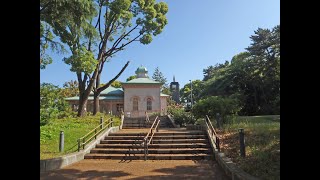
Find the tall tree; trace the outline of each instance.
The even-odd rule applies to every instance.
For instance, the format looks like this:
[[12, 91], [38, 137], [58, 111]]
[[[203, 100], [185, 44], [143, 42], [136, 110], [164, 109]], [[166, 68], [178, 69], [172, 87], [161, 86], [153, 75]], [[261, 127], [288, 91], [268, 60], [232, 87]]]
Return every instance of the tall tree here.
[[57, 31], [67, 31], [68, 27], [68, 23], [73, 22], [71, 23], [80, 24], [87, 16], [87, 15], [91, 13], [93, 4], [92, 1], [84, 0], [40, 0], [40, 69], [44, 69], [47, 65], [52, 63], [52, 59], [47, 53], [48, 48], [57, 53], [65, 53], [66, 51], [64, 44], [58, 41], [57, 37], [60, 33]]
[[165, 78], [163, 74], [159, 69], [159, 67], [156, 67], [156, 68], [152, 76], [152, 79], [159, 82], [163, 83], [162, 87], [161, 88], [161, 92], [165, 94], [169, 94], [167, 95], [171, 94], [169, 87], [167, 83], [167, 79]]
[[159, 82], [163, 83], [165, 85], [167, 83], [167, 79], [165, 78], [163, 74], [159, 69], [159, 67], [156, 67], [156, 68], [152, 76], [152, 79]]
[[[112, 82], [117, 79], [114, 78], [105, 85], [100, 88], [100, 78], [105, 62], [115, 54], [120, 51], [124, 50], [125, 47], [133, 42], [138, 41], [143, 44], [149, 44], [152, 40], [152, 36], [155, 36], [161, 33], [167, 22], [165, 15], [168, 11], [168, 5], [164, 2], [155, 3], [157, 2], [154, 0], [116, 0], [110, 1], [98, 0], [99, 8], [99, 12], [97, 24], [96, 26], [99, 32], [100, 38], [100, 42], [98, 48], [99, 53], [97, 58], [98, 64], [92, 77], [95, 81], [95, 84], [93, 88], [94, 96], [94, 107], [93, 114], [96, 114], [99, 108], [99, 97], [101, 92], [105, 89], [110, 86]], [[116, 77], [120, 76], [120, 75], [128, 65], [129, 61], [127, 63]], [[105, 10], [104, 18], [101, 18], [102, 10]], [[106, 45], [109, 41], [110, 46]]]

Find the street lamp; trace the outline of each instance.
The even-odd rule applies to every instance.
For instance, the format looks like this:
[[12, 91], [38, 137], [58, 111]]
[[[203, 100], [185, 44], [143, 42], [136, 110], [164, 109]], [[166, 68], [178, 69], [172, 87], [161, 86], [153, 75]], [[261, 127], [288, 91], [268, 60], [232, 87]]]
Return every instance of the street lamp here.
[[191, 109], [193, 105], [192, 92], [192, 82], [193, 81], [189, 80], [190, 81], [191, 91]]

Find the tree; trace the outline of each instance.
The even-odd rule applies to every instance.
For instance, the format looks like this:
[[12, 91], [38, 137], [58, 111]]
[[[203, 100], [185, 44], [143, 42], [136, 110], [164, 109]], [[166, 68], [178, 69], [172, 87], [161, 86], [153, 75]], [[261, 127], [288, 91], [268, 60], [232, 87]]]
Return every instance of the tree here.
[[133, 75], [129, 77], [125, 80], [128, 82], [129, 81], [137, 78], [136, 75]]
[[79, 96], [79, 85], [77, 81], [76, 81], [70, 80], [72, 81], [65, 82], [63, 85], [63, 89], [61, 89], [61, 95], [64, 97], [70, 97]]
[[[97, 57], [98, 64], [91, 78], [95, 84], [93, 88], [94, 96], [94, 107], [93, 114], [96, 114], [99, 108], [99, 97], [101, 92], [112, 84], [111, 83], [117, 78], [114, 78], [108, 82], [105, 86], [100, 87], [100, 79], [104, 64], [108, 58], [112, 58], [117, 52], [124, 50], [125, 47], [133, 42], [138, 41], [143, 44], [149, 44], [152, 40], [152, 36], [155, 36], [161, 33], [167, 22], [165, 15], [168, 11], [168, 7], [166, 3], [162, 2], [156, 3], [155, 0], [120, 0], [108, 1], [98, 0], [99, 8], [99, 13], [96, 28], [98, 28], [100, 38], [100, 42], [98, 48], [98, 59]], [[126, 65], [122, 68], [120, 72], [116, 77], [119, 77], [124, 70], [128, 66], [129, 60]], [[105, 9], [105, 13], [104, 18], [101, 18], [102, 9]], [[110, 47], [106, 46], [108, 41], [111, 45]], [[104, 24], [103, 28], [100, 24]], [[133, 35], [133, 39], [129, 37]]]
[[61, 34], [57, 31], [67, 31], [69, 22], [71, 22], [76, 24], [80, 24], [87, 16], [93, 12], [93, 1], [81, 0], [40, 0], [40, 69], [44, 69], [47, 65], [52, 63], [52, 58], [45, 52], [49, 48], [55, 52], [60, 53], [64, 53], [67, 51], [64, 47], [63, 43], [57, 41], [55, 38]]
[[159, 67], [156, 67], [156, 68], [152, 76], [152, 79], [159, 82], [163, 83], [162, 88], [161, 86], [161, 91], [162, 93], [170, 95], [171, 94], [168, 84], [167, 85], [167, 80], [159, 69]]
[[207, 115], [211, 118], [215, 118], [216, 117], [216, 113], [220, 113], [221, 116], [224, 122], [226, 121], [226, 117], [232, 115], [236, 115], [238, 111], [242, 108], [238, 105], [237, 99], [226, 97], [215, 96], [211, 96], [205, 99], [201, 99], [198, 103], [193, 106], [192, 111], [196, 118], [202, 118], [206, 115]]
[[[192, 94], [193, 102], [197, 102], [201, 97], [204, 86], [204, 82], [200, 80], [193, 80], [192, 83]], [[181, 99], [182, 101], [186, 101], [190, 102], [191, 100], [191, 85], [190, 83], [186, 83], [183, 88], [180, 89]]]
[[163, 83], [165, 85], [167, 81], [167, 80], [163, 75], [161, 71], [160, 72], [159, 67], [156, 67], [156, 68], [153, 74], [152, 79], [159, 82]]
[[70, 108], [67, 102], [65, 101], [63, 96], [61, 96], [61, 89], [57, 86], [54, 85], [50, 83], [44, 83], [40, 84], [40, 125], [44, 125], [48, 123], [50, 120], [58, 117], [60, 113], [70, 110]]
[[211, 96], [228, 97], [232, 96], [239, 101], [239, 103], [242, 108], [239, 114], [244, 115], [273, 114], [279, 114], [280, 110], [280, 26], [276, 26], [271, 30], [258, 28], [254, 35], [250, 37], [252, 41], [251, 45], [247, 49], [247, 51], [238, 54], [233, 57], [230, 64], [228, 60], [223, 64], [217, 64], [215, 67], [211, 66], [204, 70], [204, 87], [200, 99], [205, 99]]

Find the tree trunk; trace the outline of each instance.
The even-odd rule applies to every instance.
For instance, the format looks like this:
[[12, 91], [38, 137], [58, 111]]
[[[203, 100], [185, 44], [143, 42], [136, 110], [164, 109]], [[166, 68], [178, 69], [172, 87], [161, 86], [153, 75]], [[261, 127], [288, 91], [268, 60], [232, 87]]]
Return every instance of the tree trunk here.
[[99, 108], [99, 102], [100, 92], [99, 94], [96, 92], [94, 92], [94, 102], [93, 115], [96, 115], [99, 111], [100, 106]]
[[100, 93], [111, 85], [124, 71], [128, 65], [129, 65], [130, 61], [128, 61], [117, 75], [106, 84], [102, 87], [98, 87], [100, 86], [100, 81], [101, 73], [103, 69], [103, 63], [102, 65], [97, 76], [96, 81], [96, 88], [94, 90], [94, 101], [93, 105], [94, 105], [93, 111], [93, 115], [97, 115], [96, 114], [99, 110], [99, 101]]
[[83, 98], [83, 95], [81, 95], [79, 99], [79, 103], [78, 112], [77, 116], [79, 117], [83, 117], [86, 113], [86, 108], [85, 110], [87, 103], [87, 99], [89, 98]]

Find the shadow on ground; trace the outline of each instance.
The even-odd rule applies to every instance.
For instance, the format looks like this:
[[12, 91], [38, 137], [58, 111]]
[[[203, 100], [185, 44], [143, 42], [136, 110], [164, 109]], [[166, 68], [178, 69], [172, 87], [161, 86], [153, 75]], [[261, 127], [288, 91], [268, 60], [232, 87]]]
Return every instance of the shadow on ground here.
[[99, 179], [117, 179], [126, 176], [131, 175], [128, 173], [126, 173], [122, 171], [95, 171], [97, 170], [82, 171], [74, 169], [62, 169], [58, 170], [47, 172], [40, 173], [40, 180], [60, 180], [79, 179], [84, 179], [88, 180]]
[[197, 164], [196, 166], [186, 165], [177, 166], [173, 168], [161, 168], [153, 170], [152, 172], [164, 174], [162, 175], [155, 175], [141, 176], [134, 178], [130, 178], [130, 180], [148, 179], [157, 180], [174, 180], [178, 179], [195, 180], [203, 179], [226, 180], [230, 180], [230, 178], [225, 174], [220, 166], [216, 163], [209, 162], [205, 161], [193, 161]]
[[83, 161], [77, 164], [69, 166], [67, 169], [62, 169], [46, 172], [40, 173], [40, 180], [53, 180], [82, 179], [88, 180], [99, 179], [107, 179], [114, 180], [123, 179], [138, 180], [140, 179], [165, 180], [169, 179], [170, 180], [182, 179], [191, 180], [208, 179], [221, 180], [231, 180], [226, 175], [221, 167], [214, 161], [207, 160], [193, 161], [195, 163], [191, 163], [187, 161], [146, 161], [127, 161], [124, 160], [120, 161]]

